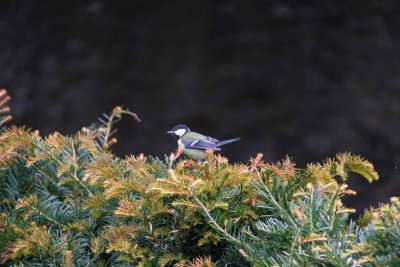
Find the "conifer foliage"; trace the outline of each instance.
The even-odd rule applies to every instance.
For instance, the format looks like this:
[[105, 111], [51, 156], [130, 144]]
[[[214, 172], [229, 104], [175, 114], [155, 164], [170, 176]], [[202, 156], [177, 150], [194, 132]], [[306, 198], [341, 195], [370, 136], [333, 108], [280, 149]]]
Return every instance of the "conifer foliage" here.
[[[231, 164], [226, 158], [208, 152], [206, 161], [177, 160], [175, 155], [161, 159], [143, 155], [120, 158], [113, 155], [108, 148], [117, 141], [112, 137], [114, 123], [126, 114], [140, 119], [133, 113], [118, 107], [109, 115], [104, 115], [99, 124], [84, 128], [72, 136], [65, 136], [57, 132], [45, 137], [27, 128], [12, 126], [3, 130], [0, 139], [0, 264], [7, 266], [263, 266], [393, 266], [399, 265], [400, 247], [400, 203], [397, 197], [392, 198], [390, 203], [375, 209], [367, 210], [357, 223], [348, 220], [348, 215], [355, 211], [342, 205], [342, 196], [356, 194], [344, 183], [350, 173], [360, 174], [370, 182], [378, 179], [378, 174], [367, 160], [344, 152], [320, 164], [310, 164], [304, 169], [298, 169], [289, 157], [275, 164], [263, 162], [261, 153], [246, 164]], [[2, 90], [0, 96], [3, 111], [7, 97]], [[0, 112], [2, 122], [8, 122], [7, 116]]]

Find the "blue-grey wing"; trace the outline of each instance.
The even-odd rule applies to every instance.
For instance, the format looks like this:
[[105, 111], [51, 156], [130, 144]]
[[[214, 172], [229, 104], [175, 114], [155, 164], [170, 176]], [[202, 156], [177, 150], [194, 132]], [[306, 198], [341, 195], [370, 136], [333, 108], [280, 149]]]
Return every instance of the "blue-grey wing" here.
[[191, 149], [208, 150], [218, 151], [221, 149], [217, 147], [215, 141], [213, 141], [217, 139], [212, 140], [214, 139], [212, 138], [202, 138], [200, 139], [188, 137], [184, 136], [186, 137], [182, 138], [182, 143], [184, 144], [185, 148]]
[[219, 141], [219, 140], [215, 138], [209, 136], [205, 136], [205, 140], [206, 139], [214, 143], [220, 142]]

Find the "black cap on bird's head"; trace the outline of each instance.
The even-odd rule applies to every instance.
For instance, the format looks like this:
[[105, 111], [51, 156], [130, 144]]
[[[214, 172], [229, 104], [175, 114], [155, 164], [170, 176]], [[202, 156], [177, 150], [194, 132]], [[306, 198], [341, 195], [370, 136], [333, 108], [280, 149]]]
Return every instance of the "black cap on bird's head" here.
[[185, 133], [190, 132], [190, 130], [186, 125], [182, 124], [179, 124], [175, 126], [174, 125], [173, 129], [167, 132], [168, 134], [172, 134], [175, 139], [180, 139]]

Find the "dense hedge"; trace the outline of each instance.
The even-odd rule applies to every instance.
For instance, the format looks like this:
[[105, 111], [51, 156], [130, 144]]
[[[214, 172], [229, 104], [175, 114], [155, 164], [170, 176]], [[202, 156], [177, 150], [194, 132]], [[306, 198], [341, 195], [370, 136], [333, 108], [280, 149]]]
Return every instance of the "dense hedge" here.
[[[12, 126], [3, 130], [0, 139], [0, 211], [0, 263], [7, 266], [229, 266], [389, 266], [400, 265], [399, 198], [392, 198], [390, 203], [367, 211], [357, 223], [348, 220], [348, 214], [355, 211], [342, 205], [342, 196], [356, 194], [344, 183], [350, 172], [361, 174], [370, 182], [379, 178], [370, 162], [344, 152], [319, 164], [310, 164], [304, 169], [298, 169], [289, 157], [277, 163], [264, 163], [260, 153], [246, 164], [233, 164], [223, 157], [209, 153], [205, 162], [178, 160], [174, 154], [163, 159], [142, 155], [117, 158], [108, 149], [115, 141], [112, 137], [112, 124], [124, 114], [135, 115], [118, 107], [99, 122], [71, 136], [65, 136], [56, 132], [46, 137], [26, 128]], [[2, 122], [8, 115], [6, 109], [1, 115]]]

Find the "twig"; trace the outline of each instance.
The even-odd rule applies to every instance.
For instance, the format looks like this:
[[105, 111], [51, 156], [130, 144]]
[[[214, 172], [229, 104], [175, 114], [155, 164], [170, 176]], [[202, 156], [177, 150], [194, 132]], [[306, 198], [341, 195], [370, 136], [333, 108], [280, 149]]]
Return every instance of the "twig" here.
[[266, 186], [262, 180], [262, 179], [258, 170], [256, 169], [257, 178], [258, 178], [261, 185], [263, 185], [264, 188], [266, 192], [267, 192], [270, 199], [272, 203], [282, 214], [286, 214], [290, 221], [292, 225], [296, 226], [297, 225], [295, 221], [293, 219], [291, 215], [287, 210], [283, 209], [275, 199], [275, 198], [272, 194], [268, 187]]
[[112, 127], [112, 125], [118, 121], [121, 117], [122, 114], [126, 114], [132, 116], [137, 122], [141, 122], [141, 121], [137, 114], [129, 111], [127, 110], [122, 109], [122, 107], [118, 106], [114, 108], [112, 113], [108, 120], [107, 124], [107, 128], [106, 133], [103, 140], [103, 148], [106, 148], [108, 143], [108, 139], [110, 138]]
[[211, 215], [208, 210], [199, 199], [195, 196], [194, 197], [194, 198], [197, 203], [202, 209], [214, 227], [221, 233], [231, 241], [232, 241], [238, 244], [242, 244], [242, 242], [234, 237], [232, 236], [221, 227], [214, 219]]

